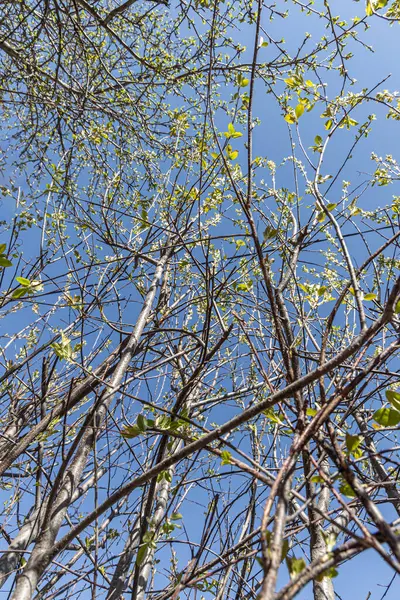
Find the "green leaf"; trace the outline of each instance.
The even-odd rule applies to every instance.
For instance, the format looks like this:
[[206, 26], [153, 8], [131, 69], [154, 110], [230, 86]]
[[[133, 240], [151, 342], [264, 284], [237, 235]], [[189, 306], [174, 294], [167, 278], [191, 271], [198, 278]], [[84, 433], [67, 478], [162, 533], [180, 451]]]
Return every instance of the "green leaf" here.
[[385, 393], [387, 399], [393, 407], [395, 409], [399, 411], [400, 411], [400, 393], [393, 390], [387, 390]]
[[317, 581], [320, 582], [325, 578], [327, 578], [331, 579], [337, 576], [338, 575], [338, 571], [333, 567], [330, 567], [324, 571], [319, 575], [316, 578]]
[[7, 245], [5, 243], [1, 243], [3, 244], [0, 244], [0, 253], [2, 256], [5, 252]]
[[269, 420], [277, 424], [283, 425], [283, 423], [279, 416], [274, 412], [272, 408], [266, 410], [264, 410], [263, 413]]
[[247, 292], [251, 290], [252, 286], [252, 282], [247, 282], [249, 283], [242, 283], [238, 284], [236, 288], [238, 291], [242, 291]]
[[297, 105], [295, 109], [295, 114], [298, 120], [303, 114], [304, 112], [304, 105], [300, 103], [300, 104]]
[[325, 212], [323, 211], [319, 211], [316, 217], [317, 221], [321, 223], [325, 220], [326, 216]]
[[229, 451], [223, 450], [221, 453], [221, 464], [224, 465], [230, 465], [231, 463], [231, 454]]
[[321, 286], [318, 290], [317, 292], [319, 297], [323, 296], [328, 289], [328, 287], [326, 286]]
[[227, 139], [234, 138], [242, 137], [243, 134], [241, 132], [237, 132], [235, 129], [233, 124], [231, 123], [228, 124], [227, 132], [224, 132], [224, 135]]
[[137, 566], [141, 566], [144, 561], [146, 557], [148, 547], [147, 544], [142, 544], [139, 548], [138, 553], [137, 551], [136, 564]]
[[21, 298], [22, 297], [27, 294], [27, 289], [24, 287], [20, 287], [15, 290], [12, 295], [12, 298], [17, 299]]
[[395, 310], [395, 314], [400, 314], [400, 300], [396, 303]]
[[347, 497], [352, 498], [356, 497], [356, 494], [352, 487], [345, 481], [340, 485], [339, 489], [341, 493]]
[[170, 518], [172, 521], [181, 520], [183, 518], [182, 514], [174, 512], [170, 517]]
[[4, 257], [4, 256], [0, 256], [0, 267], [7, 268], [12, 266], [11, 260], [10, 262], [7, 258]]
[[333, 123], [332, 119], [328, 119], [325, 124], [325, 129], [327, 130], [331, 129], [331, 128], [333, 124]]
[[333, 532], [322, 532], [322, 535], [324, 539], [326, 546], [327, 552], [331, 552], [333, 549], [336, 543], [337, 535]]
[[375, 293], [367, 293], [369, 294], [365, 294], [363, 299], [366, 301], [371, 301], [377, 298], [377, 294]]
[[290, 123], [288, 124], [292, 124], [296, 123], [296, 119], [295, 116], [290, 113], [287, 113], [284, 118], [286, 122]]
[[310, 288], [307, 285], [299, 283], [298, 286], [299, 288], [307, 294], [311, 293], [310, 292]]
[[136, 424], [132, 426], [128, 426], [124, 427], [121, 431], [121, 435], [123, 438], [130, 439], [134, 438], [142, 434], [143, 433]]
[[239, 152], [236, 150], [229, 152], [228, 156], [230, 160], [235, 160], [238, 156]]
[[348, 452], [354, 456], [359, 457], [357, 452], [356, 452], [362, 442], [364, 438], [361, 436], [355, 435], [351, 435], [347, 433], [346, 434], [346, 445]]
[[143, 431], [143, 433], [147, 430], [148, 426], [147, 420], [143, 415], [139, 414], [137, 420], [137, 426], [142, 433]]
[[281, 562], [283, 562], [287, 556], [289, 549], [289, 541], [287, 538], [283, 540], [281, 556]]
[[16, 277], [16, 281], [21, 284], [21, 285], [25, 287], [29, 287], [31, 285], [31, 281], [23, 277]]
[[388, 407], [384, 407], [379, 409], [374, 413], [373, 418], [377, 423], [383, 427], [389, 427], [396, 426], [400, 421], [400, 411]]
[[371, 0], [367, 0], [366, 7], [366, 14], [367, 16], [371, 16], [373, 15], [373, 11], [372, 4]]
[[315, 483], [319, 483], [321, 484], [325, 483], [325, 481], [322, 476], [316, 475], [311, 478], [311, 482]]
[[322, 137], [318, 135], [317, 135], [314, 140], [315, 145], [318, 146], [322, 145], [323, 141]]
[[314, 417], [317, 413], [318, 412], [317, 409], [312, 408], [308, 408], [306, 411], [306, 415], [312, 417]]
[[287, 557], [286, 560], [289, 572], [291, 579], [293, 579], [298, 575], [305, 569], [306, 565], [304, 559], [297, 559], [294, 557]]
[[263, 234], [264, 240], [269, 240], [275, 238], [278, 234], [278, 230], [270, 226], [267, 226]]
[[329, 203], [326, 207], [328, 211], [332, 211], [335, 207], [336, 209], [337, 203]]

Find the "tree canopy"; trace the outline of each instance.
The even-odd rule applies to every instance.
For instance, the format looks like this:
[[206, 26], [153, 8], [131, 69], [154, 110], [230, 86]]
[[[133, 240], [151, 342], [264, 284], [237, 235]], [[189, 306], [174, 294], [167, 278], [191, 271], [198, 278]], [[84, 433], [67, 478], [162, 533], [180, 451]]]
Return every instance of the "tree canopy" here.
[[389, 133], [397, 140], [400, 117], [399, 73], [374, 72], [367, 60], [399, 24], [400, 0], [335, 3], [328, 0], [272, 2], [261, 0], [8, 0], [0, 8], [1, 203], [0, 260], [0, 420], [1, 527], [0, 582], [11, 600], [50, 600], [54, 598], [290, 600], [295, 597], [334, 600], [346, 586], [345, 564], [363, 565], [369, 549], [385, 567], [387, 594], [400, 570], [400, 506], [398, 442], [400, 419], [399, 349], [400, 345], [399, 165], [392, 146], [381, 151]]

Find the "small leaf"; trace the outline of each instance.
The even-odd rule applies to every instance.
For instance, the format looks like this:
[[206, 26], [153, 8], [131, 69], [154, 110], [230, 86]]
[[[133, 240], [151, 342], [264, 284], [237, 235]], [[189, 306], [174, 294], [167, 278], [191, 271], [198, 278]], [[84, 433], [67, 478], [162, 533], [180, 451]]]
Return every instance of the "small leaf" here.
[[308, 408], [306, 411], [306, 415], [312, 417], [314, 417], [317, 413], [318, 412], [317, 409], [312, 408]]
[[356, 497], [356, 494], [352, 487], [346, 482], [343, 482], [339, 488], [340, 492], [347, 497], [352, 498]]
[[276, 237], [278, 233], [278, 230], [270, 226], [267, 226], [263, 234], [264, 240], [268, 240], [272, 239]]
[[30, 280], [23, 277], [16, 277], [16, 281], [21, 284], [21, 285], [25, 287], [29, 287], [31, 285], [31, 281]]
[[297, 559], [294, 557], [287, 557], [286, 560], [289, 572], [291, 579], [293, 579], [305, 569], [306, 565], [304, 559]]
[[377, 423], [383, 427], [389, 427], [396, 426], [400, 421], [400, 411], [388, 407], [384, 407], [379, 409], [374, 413], [373, 418]]
[[375, 293], [367, 293], [369, 294], [365, 294], [363, 299], [366, 301], [371, 301], [377, 298], [377, 294]]
[[337, 535], [333, 532], [323, 532], [322, 535], [324, 539], [326, 546], [327, 551], [330, 552], [332, 551], [336, 543]]
[[289, 549], [289, 542], [287, 538], [283, 540], [281, 556], [281, 562], [283, 562], [287, 556]]
[[337, 203], [329, 203], [326, 207], [328, 211], [332, 211], [335, 207], [336, 209]]
[[322, 145], [323, 141], [322, 137], [318, 135], [317, 135], [314, 140], [315, 145], [319, 146]]
[[325, 212], [323, 211], [319, 211], [316, 217], [317, 221], [321, 223], [325, 220], [326, 216]]
[[123, 438], [130, 439], [134, 438], [142, 434], [143, 433], [136, 424], [132, 426], [128, 426], [124, 427], [121, 431], [121, 435]]
[[221, 453], [221, 464], [224, 465], [230, 465], [231, 463], [231, 454], [229, 451], [223, 450]]
[[239, 153], [237, 150], [233, 150], [235, 151], [230, 152], [228, 156], [230, 160], [235, 160], [237, 157]]
[[396, 303], [395, 310], [395, 314], [400, 314], [400, 300]]
[[331, 579], [337, 576], [338, 575], [338, 571], [333, 567], [330, 567], [324, 571], [319, 575], [316, 578], [317, 581], [320, 582], [325, 578], [327, 578]]
[[300, 103], [300, 104], [297, 105], [295, 109], [295, 114], [297, 118], [299, 118], [303, 115], [304, 111], [304, 105]]
[[400, 411], [400, 393], [393, 390], [387, 390], [385, 393], [387, 399], [390, 403], [396, 410]]
[[0, 267], [7, 268], [12, 266], [12, 265], [11, 261], [10, 261], [2, 255], [1, 257], [0, 255]]
[[322, 476], [316, 475], [311, 478], [311, 482], [315, 483], [319, 483], [321, 484], [325, 483], [325, 482]]
[[296, 123], [296, 119], [295, 116], [289, 113], [287, 113], [284, 118], [286, 122], [290, 123], [288, 124], [292, 124]]
[[280, 418], [273, 410], [274, 409], [268, 409], [264, 411], [263, 412], [263, 413], [268, 419], [277, 424], [283, 425], [283, 423]]
[[355, 455], [358, 448], [362, 442], [364, 437], [356, 435], [351, 435], [347, 433], [346, 434], [346, 446], [349, 453]]
[[170, 518], [172, 521], [181, 520], [183, 518], [182, 514], [174, 512], [174, 514], [173, 512]]
[[20, 287], [15, 290], [12, 295], [12, 298], [17, 299], [21, 298], [22, 297], [27, 294], [27, 289], [24, 287]]
[[5, 252], [7, 245], [5, 243], [1, 243], [3, 244], [0, 244], [0, 253], [2, 256]]
[[139, 414], [137, 420], [137, 426], [141, 432], [145, 432], [146, 431], [148, 427], [147, 420], [143, 415]]
[[142, 544], [139, 549], [137, 553], [136, 564], [137, 566], [141, 566], [143, 562], [145, 559], [147, 552], [147, 548], [148, 548], [147, 544]]

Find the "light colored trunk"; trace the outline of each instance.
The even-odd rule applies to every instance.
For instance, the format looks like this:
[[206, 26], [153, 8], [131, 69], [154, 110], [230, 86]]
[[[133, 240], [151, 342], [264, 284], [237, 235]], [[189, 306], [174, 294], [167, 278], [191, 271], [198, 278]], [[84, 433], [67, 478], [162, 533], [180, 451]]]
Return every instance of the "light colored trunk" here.
[[[4, 585], [8, 578], [18, 567], [21, 557], [23, 553], [31, 543], [35, 542], [37, 536], [46, 510], [45, 502], [39, 509], [35, 510], [28, 516], [20, 530], [10, 544], [7, 550], [0, 557], [0, 588]], [[93, 475], [75, 490], [72, 500], [73, 503], [88, 490], [93, 484], [95, 476]], [[106, 472], [106, 468], [100, 468], [96, 478], [100, 478]]]
[[120, 361], [98, 407], [91, 423], [84, 424], [84, 430], [74, 458], [65, 473], [58, 492], [51, 506], [48, 506], [41, 533], [24, 570], [17, 578], [15, 588], [10, 600], [30, 600], [41, 576], [51, 561], [51, 552], [57, 536], [71, 502], [75, 490], [80, 480], [88, 458], [109, 407], [122, 382], [149, 316], [156, 295], [156, 291], [169, 255], [165, 254], [160, 260], [136, 324], [126, 347], [122, 354]]
[[[324, 514], [328, 514], [330, 501], [330, 488], [326, 485], [322, 484], [319, 496], [316, 502], [319, 514], [313, 511], [311, 513], [316, 519], [316, 523], [310, 518], [311, 548], [311, 561], [319, 561], [325, 555], [327, 551], [325, 538], [325, 534], [321, 520], [318, 515]], [[335, 600], [335, 593], [332, 578], [324, 577], [321, 582], [313, 580], [313, 586], [314, 600]], [[321, 469], [328, 477], [329, 473], [329, 462], [326, 457], [320, 462]]]

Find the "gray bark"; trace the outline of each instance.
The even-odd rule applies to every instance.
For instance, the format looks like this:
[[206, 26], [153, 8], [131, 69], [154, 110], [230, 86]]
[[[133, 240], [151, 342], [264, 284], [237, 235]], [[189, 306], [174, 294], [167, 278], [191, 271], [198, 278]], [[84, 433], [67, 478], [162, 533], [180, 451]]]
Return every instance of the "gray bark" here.
[[121, 384], [130, 363], [132, 356], [139, 341], [153, 305], [158, 285], [161, 279], [165, 265], [170, 256], [166, 253], [160, 260], [155, 270], [154, 276], [136, 324], [118, 365], [98, 407], [91, 423], [85, 423], [83, 433], [74, 457], [60, 484], [58, 492], [51, 505], [47, 507], [43, 525], [36, 544], [23, 572], [17, 577], [14, 591], [10, 600], [30, 600], [42, 574], [51, 561], [51, 551], [72, 499], [75, 490], [80, 480], [88, 458], [108, 409]]

